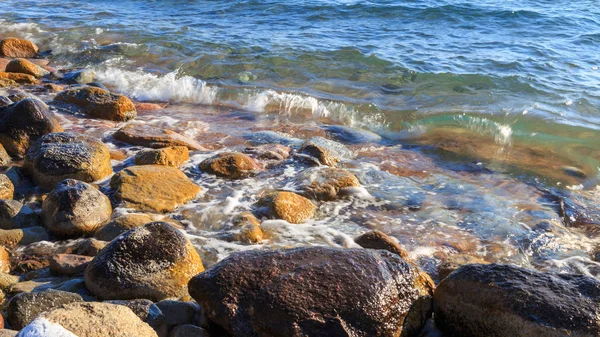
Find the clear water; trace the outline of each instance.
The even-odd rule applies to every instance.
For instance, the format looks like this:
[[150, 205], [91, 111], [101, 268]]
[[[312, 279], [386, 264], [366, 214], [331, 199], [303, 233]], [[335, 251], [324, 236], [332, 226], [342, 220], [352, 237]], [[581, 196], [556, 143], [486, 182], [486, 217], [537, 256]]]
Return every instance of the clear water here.
[[[424, 0], [404, 1], [146, 1], [4, 0], [0, 9], [0, 36], [16, 35], [32, 39], [44, 49], [52, 49], [52, 64], [59, 68], [93, 68], [102, 83], [137, 100], [171, 102], [169, 108], [139, 115], [138, 121], [173, 128], [211, 144], [214, 149], [241, 149], [243, 134], [265, 129], [289, 132], [300, 138], [315, 135], [323, 123], [343, 124], [373, 130], [384, 137], [384, 145], [353, 147], [359, 156], [346, 166], [359, 177], [368, 194], [342, 201], [320, 205], [318, 219], [296, 227], [276, 221], [263, 223], [275, 236], [263, 246], [275, 247], [314, 244], [352, 246], [350, 238], [370, 228], [379, 228], [399, 239], [429, 272], [445, 254], [465, 253], [493, 261], [517, 263], [542, 269], [600, 274], [600, 265], [589, 257], [599, 240], [582, 231], [565, 227], [555, 196], [565, 194], [577, 201], [590, 221], [600, 223], [598, 173], [600, 162], [600, 9], [596, 1], [547, 1], [543, 0], [497, 1]], [[298, 167], [290, 166], [241, 182], [225, 181], [199, 173], [194, 166], [210, 153], [196, 153], [185, 171], [207, 190], [206, 195], [173, 215], [192, 222], [190, 234], [203, 250], [205, 261], [214, 261], [236, 250], [256, 248], [221, 240], [231, 216], [249, 208], [263, 188], [296, 188], [292, 179]], [[117, 125], [62, 116], [64, 124], [108, 139]], [[585, 180], [566, 175], [564, 166], [575, 166], [585, 171]]]

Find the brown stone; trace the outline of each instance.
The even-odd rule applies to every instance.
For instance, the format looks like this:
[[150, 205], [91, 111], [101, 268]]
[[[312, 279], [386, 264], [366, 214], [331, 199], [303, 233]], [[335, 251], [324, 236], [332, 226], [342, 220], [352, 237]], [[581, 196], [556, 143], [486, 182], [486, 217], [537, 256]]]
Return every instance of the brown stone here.
[[96, 238], [87, 238], [78, 245], [74, 252], [77, 254], [95, 257], [108, 243], [108, 242], [95, 239]]
[[291, 148], [280, 144], [266, 144], [247, 148], [243, 152], [255, 158], [260, 160], [273, 161], [281, 161], [286, 159], [290, 157]]
[[190, 150], [204, 150], [203, 146], [196, 141], [171, 130], [154, 127], [146, 124], [130, 124], [123, 127], [114, 133], [113, 137], [118, 140], [131, 144], [153, 148], [162, 148], [170, 146], [185, 146]]
[[0, 56], [4, 57], [15, 58], [22, 58], [35, 57], [39, 50], [38, 46], [34, 43], [28, 40], [16, 38], [6, 38], [0, 41]]
[[180, 166], [189, 159], [189, 151], [187, 147], [183, 146], [173, 146], [157, 149], [149, 149], [138, 152], [135, 156], [134, 160], [136, 165], [162, 165], [176, 167]]
[[50, 269], [54, 274], [61, 275], [65, 275], [69, 276], [78, 274], [83, 273], [93, 258], [89, 256], [78, 255], [70, 254], [57, 254], [50, 259]]
[[47, 105], [40, 100], [28, 98], [6, 107], [0, 108], [0, 142], [11, 156], [16, 157], [20, 157], [24, 156], [27, 150], [33, 143], [46, 134], [56, 132], [62, 132], [63, 130], [54, 116], [49, 110]]
[[29, 227], [31, 228], [18, 229], [4, 230], [0, 229], [0, 245], [12, 248], [18, 245], [27, 245], [32, 243], [50, 239], [46, 230], [42, 227]]
[[245, 243], [253, 244], [261, 242], [265, 237], [265, 235], [260, 225], [260, 221], [250, 212], [244, 212], [236, 216], [233, 220], [233, 224], [239, 229], [239, 233], [237, 233], [234, 237], [235, 240]]
[[245, 154], [237, 152], [225, 152], [216, 155], [201, 162], [199, 165], [200, 170], [208, 172], [218, 176], [233, 179], [244, 178], [254, 174], [261, 169], [258, 163], [252, 158]]
[[13, 80], [5, 78], [0, 78], [0, 88], [14, 87], [18, 86], [18, 83]]
[[364, 248], [371, 249], [380, 249], [389, 251], [400, 256], [405, 260], [409, 259], [409, 253], [391, 237], [380, 231], [376, 230], [365, 233], [354, 240], [357, 244]]
[[35, 77], [40, 78], [49, 74], [49, 72], [41, 67], [25, 59], [15, 59], [10, 61], [6, 67], [6, 72], [13, 73], [18, 73], [30, 75]]
[[268, 207], [267, 214], [272, 218], [281, 219], [296, 224], [301, 223], [315, 215], [316, 207], [311, 201], [302, 196], [292, 192], [280, 191], [269, 194], [260, 200], [259, 200], [258, 205]]
[[41, 225], [39, 215], [29, 207], [15, 200], [0, 200], [0, 229], [9, 229], [33, 227]]
[[110, 201], [107, 196], [89, 184], [79, 181], [71, 179], [67, 179], [57, 185], [51, 192], [43, 202], [42, 209], [42, 215], [45, 227], [56, 236], [63, 238], [70, 238], [91, 235], [101, 226], [107, 223], [110, 219], [112, 213], [112, 209]]
[[81, 108], [84, 113], [92, 117], [116, 121], [127, 121], [136, 117], [137, 113], [135, 107], [129, 98], [125, 96], [112, 93], [104, 89], [96, 87], [77, 87], [79, 88], [69, 89], [56, 94], [55, 101], [73, 104]]
[[317, 168], [315, 169], [310, 169], [300, 174], [297, 179], [304, 196], [316, 200], [330, 201], [340, 198], [346, 189], [354, 187], [360, 187], [360, 183], [355, 175], [343, 169], [333, 168]]
[[134, 103], [134, 104], [137, 110], [145, 110], [150, 111], [163, 109], [164, 107], [158, 104], [153, 103], [139, 102]]
[[3, 174], [0, 174], [0, 199], [12, 199], [14, 195], [14, 186], [12, 182], [7, 175]]
[[0, 58], [0, 72], [4, 72], [6, 71], [6, 67], [10, 61], [10, 59], [6, 58]]
[[106, 145], [98, 139], [84, 135], [77, 135], [65, 132], [48, 134], [40, 138], [27, 152], [25, 166], [30, 172], [35, 182], [43, 188], [50, 189], [60, 182], [66, 179], [74, 179], [89, 183], [106, 178], [113, 173], [110, 158], [110, 152]]
[[172, 167], [155, 165], [145, 165], [141, 166], [135, 166], [127, 168], [114, 175], [110, 184], [115, 191], [115, 196], [118, 200], [123, 202], [125, 206], [141, 210], [147, 210], [159, 212], [168, 212], [172, 211], [181, 205], [195, 198], [202, 188], [195, 184], [180, 170]]
[[8, 166], [12, 161], [12, 159], [7, 152], [2, 144], [0, 144], [0, 168], [4, 168]]
[[112, 220], [111, 222], [97, 230], [94, 236], [96, 239], [104, 241], [111, 241], [118, 236], [123, 233], [129, 230], [143, 225], [153, 221], [153, 220], [149, 215], [143, 214], [124, 214]]
[[192, 244], [181, 232], [165, 222], [152, 222], [129, 231], [115, 239], [98, 254], [86, 269], [85, 274], [85, 282], [88, 289], [95, 295], [102, 299], [130, 299], [143, 298], [156, 301], [171, 297], [184, 298], [188, 296], [187, 285], [189, 279], [204, 270], [201, 259]]
[[0, 72], [0, 79], [11, 80], [19, 84], [36, 84], [38, 81], [35, 77], [27, 74], [18, 73], [4, 72]]

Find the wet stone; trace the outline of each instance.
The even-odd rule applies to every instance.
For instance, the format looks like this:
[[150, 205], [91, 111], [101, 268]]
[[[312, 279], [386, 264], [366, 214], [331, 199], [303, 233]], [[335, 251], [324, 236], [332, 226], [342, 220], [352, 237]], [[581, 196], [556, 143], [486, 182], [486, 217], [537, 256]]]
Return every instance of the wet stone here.
[[21, 293], [13, 297], [8, 304], [7, 311], [8, 315], [7, 317], [12, 327], [19, 330], [28, 324], [41, 313], [61, 306], [70, 303], [83, 301], [81, 296], [73, 293], [54, 290], [47, 290], [41, 292]]

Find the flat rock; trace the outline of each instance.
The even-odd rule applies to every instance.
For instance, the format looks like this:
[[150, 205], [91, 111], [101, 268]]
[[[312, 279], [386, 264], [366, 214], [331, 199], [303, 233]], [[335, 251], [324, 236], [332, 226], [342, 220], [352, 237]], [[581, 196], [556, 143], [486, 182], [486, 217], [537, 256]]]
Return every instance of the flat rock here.
[[296, 193], [284, 191], [279, 191], [267, 195], [258, 201], [257, 206], [261, 207], [261, 212], [272, 218], [281, 219], [296, 224], [301, 223], [313, 217], [316, 211], [316, 206], [308, 199]]
[[35, 77], [40, 78], [49, 74], [49, 72], [43, 68], [25, 59], [20, 58], [18, 59], [14, 59], [9, 62], [6, 67], [6, 72], [14, 73], [18, 73], [30, 75]]
[[7, 308], [7, 319], [13, 328], [20, 330], [28, 324], [40, 314], [46, 311], [54, 309], [69, 303], [84, 301], [80, 295], [68, 292], [49, 289], [45, 291], [26, 293], [21, 293], [13, 297], [9, 302]]
[[102, 299], [136, 299], [143, 298], [155, 301], [171, 297], [182, 298], [188, 296], [187, 283], [190, 278], [204, 270], [201, 259], [190, 241], [178, 230], [163, 222], [153, 222], [133, 229], [116, 238], [103, 249], [94, 259], [87, 268], [85, 272], [85, 282], [88, 289], [95, 295]]
[[195, 198], [202, 188], [192, 182], [183, 172], [176, 168], [166, 166], [152, 165], [142, 165], [129, 167], [114, 175], [110, 184], [115, 191], [115, 196], [118, 200], [123, 202], [126, 207], [142, 210], [146, 210], [160, 212], [168, 212], [172, 211], [181, 205]]
[[395, 254], [385, 251], [358, 249], [339, 249], [323, 247], [306, 247], [288, 250], [264, 251], [257, 250], [235, 253], [193, 278], [189, 284], [190, 294], [202, 307], [210, 319], [233, 336], [264, 337], [315, 336], [343, 337], [352, 336], [412, 336], [418, 333], [431, 313], [432, 284], [422, 284], [418, 270]]
[[336, 168], [323, 168], [319, 167], [306, 170], [299, 174], [296, 178], [297, 183], [304, 196], [311, 199], [323, 201], [328, 201], [335, 200], [345, 195], [345, 191], [351, 188], [360, 187], [360, 183], [356, 176], [347, 170]]
[[118, 217], [112, 220], [104, 226], [98, 229], [94, 235], [96, 239], [104, 241], [111, 241], [118, 236], [125, 232], [129, 230], [146, 224], [153, 221], [152, 217], [146, 214], [137, 214], [125, 214]]
[[91, 235], [100, 227], [109, 221], [112, 213], [112, 207], [110, 201], [107, 196], [89, 184], [79, 181], [71, 179], [67, 179], [57, 185], [55, 189], [51, 191], [43, 203], [42, 208], [42, 216], [44, 224], [48, 230], [56, 236], [65, 238]]
[[7, 175], [3, 174], [0, 174], [0, 199], [12, 199], [14, 196], [14, 190], [15, 188], [12, 182]]
[[0, 41], [0, 56], [4, 57], [15, 58], [24, 58], [35, 57], [39, 50], [38, 46], [34, 43], [28, 40], [16, 38], [9, 37], [4, 39]]
[[461, 267], [447, 277], [439, 284], [434, 297], [436, 325], [448, 336], [479, 337], [499, 337], [542, 336], [547, 337], [570, 336], [592, 337], [600, 335], [600, 281], [591, 277], [580, 275], [545, 273], [509, 265], [488, 264], [469, 264]]
[[[37, 84], [38, 80], [34, 76], [27, 74], [18, 73], [6, 72], [0, 72], [0, 79], [4, 80], [13, 81], [14, 83], [21, 84]], [[12, 85], [6, 85], [5, 83], [5, 86], [14, 86]]]
[[27, 206], [15, 200], [0, 200], [0, 229], [12, 229], [32, 227], [41, 225], [40, 216]]
[[63, 91], [57, 94], [54, 100], [60, 102], [76, 105], [88, 116], [103, 119], [115, 121], [127, 121], [136, 117], [137, 113], [135, 107], [130, 99], [125, 96], [112, 93], [105, 89], [94, 87], [78, 87]]
[[199, 169], [203, 171], [217, 175], [217, 176], [232, 179], [238, 179], [247, 177], [256, 174], [261, 168], [259, 164], [252, 158], [245, 154], [237, 152], [224, 152], [216, 155], [203, 161], [199, 164]]
[[336, 125], [327, 125], [322, 127], [326, 130], [328, 136], [334, 139], [343, 143], [350, 144], [373, 143], [380, 142], [382, 138], [377, 134], [373, 132], [365, 130], [350, 127], [346, 126]]
[[78, 255], [72, 254], [57, 254], [50, 259], [50, 269], [53, 274], [70, 276], [79, 274], [84, 272], [88, 265], [92, 260], [93, 258], [89, 256]]
[[49, 110], [46, 104], [39, 100], [28, 98], [6, 107], [0, 108], [0, 142], [11, 156], [21, 157], [24, 156], [28, 148], [41, 137], [49, 133], [64, 131], [54, 116]]
[[133, 336], [140, 337], [158, 337], [156, 333], [148, 324], [144, 322], [128, 307], [114, 304], [97, 302], [78, 302], [68, 304], [40, 315], [18, 333], [18, 337], [46, 337], [50, 336], [63, 337], [129, 337]]
[[189, 159], [189, 151], [187, 147], [183, 146], [172, 146], [158, 149], [148, 149], [138, 152], [135, 156], [134, 161], [136, 165], [160, 165], [176, 167], [180, 166]]
[[74, 179], [90, 183], [109, 177], [113, 172], [110, 160], [110, 151], [104, 143], [95, 138], [83, 135], [76, 135], [72, 133], [62, 132], [64, 133], [52, 133], [42, 137], [27, 151], [25, 165], [30, 172], [35, 182], [44, 188], [50, 189], [60, 182], [66, 179]]
[[170, 146], [186, 146], [190, 151], [204, 150], [201, 144], [194, 140], [184, 136], [174, 131], [160, 128], [145, 124], [130, 124], [123, 127], [113, 134], [113, 137], [118, 140], [131, 144], [153, 148], [162, 148]]

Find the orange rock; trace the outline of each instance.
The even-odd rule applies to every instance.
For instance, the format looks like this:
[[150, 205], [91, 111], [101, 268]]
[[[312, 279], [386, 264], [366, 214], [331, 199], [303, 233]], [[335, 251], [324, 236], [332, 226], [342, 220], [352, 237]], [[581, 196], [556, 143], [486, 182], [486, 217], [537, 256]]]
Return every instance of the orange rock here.
[[135, 165], [161, 165], [177, 167], [181, 166], [185, 162], [189, 159], [189, 151], [187, 147], [183, 146], [172, 146], [159, 149], [149, 149], [138, 152], [135, 157]]
[[258, 205], [263, 205], [268, 207], [268, 215], [273, 218], [281, 219], [296, 224], [301, 223], [315, 215], [316, 207], [311, 201], [302, 196], [292, 192], [281, 191], [270, 194], [258, 201]]
[[137, 110], [149, 110], [147, 111], [155, 110], [159, 110], [164, 108], [164, 107], [158, 104], [152, 103], [138, 102], [134, 104]]
[[6, 67], [10, 61], [10, 59], [4, 58], [0, 58], [0, 72], [5, 72]]
[[8, 274], [11, 270], [10, 259], [10, 257], [6, 249], [2, 246], [0, 246], [0, 272]]
[[245, 154], [237, 152], [224, 152], [203, 161], [199, 164], [200, 170], [204, 171], [223, 177], [234, 179], [243, 178], [251, 175], [261, 169], [258, 163], [252, 158]]
[[23, 58], [34, 57], [38, 53], [39, 49], [37, 45], [32, 42], [28, 40], [15, 38], [6, 38], [0, 41], [0, 56], [6, 57], [17, 58]]
[[16, 73], [27, 74], [35, 77], [40, 78], [50, 73], [41, 67], [25, 59], [15, 59], [10, 61], [6, 67], [6, 72], [12, 73]]
[[93, 87], [80, 87], [63, 91], [56, 95], [55, 101], [73, 104], [81, 108], [83, 112], [92, 117], [116, 121], [126, 121], [135, 118], [137, 114], [135, 107], [130, 99], [125, 96], [112, 93], [101, 88]]
[[5, 72], [0, 72], [0, 79], [3, 79], [12, 80], [18, 83], [23, 84], [35, 84], [39, 81], [33, 76], [26, 74], [17, 73]]
[[113, 137], [118, 140], [135, 145], [156, 148], [161, 148], [171, 146], [185, 146], [190, 150], [204, 150], [204, 147], [196, 141], [171, 130], [155, 127], [145, 124], [139, 124], [130, 124], [123, 127], [113, 134]]

